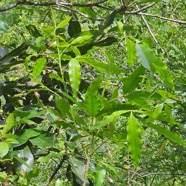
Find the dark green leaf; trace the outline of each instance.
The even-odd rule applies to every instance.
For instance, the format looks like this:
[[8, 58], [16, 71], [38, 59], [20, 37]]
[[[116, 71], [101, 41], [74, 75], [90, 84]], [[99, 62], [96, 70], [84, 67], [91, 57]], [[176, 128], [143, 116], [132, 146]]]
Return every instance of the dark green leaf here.
[[141, 81], [143, 80], [143, 79], [142, 75], [143, 76], [145, 72], [145, 68], [143, 66], [139, 66], [131, 75], [126, 78], [125, 78], [122, 80], [123, 84], [123, 91], [124, 93], [128, 93], [136, 89]]
[[30, 35], [36, 38], [39, 37], [43, 36], [42, 35], [34, 25], [30, 25], [26, 26], [26, 27], [28, 31], [29, 31]]

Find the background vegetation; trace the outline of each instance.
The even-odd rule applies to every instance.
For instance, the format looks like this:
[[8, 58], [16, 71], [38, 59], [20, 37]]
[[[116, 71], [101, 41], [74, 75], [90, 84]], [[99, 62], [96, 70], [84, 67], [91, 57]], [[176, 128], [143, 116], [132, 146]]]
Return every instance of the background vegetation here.
[[89, 186], [114, 185], [131, 186], [186, 185], [186, 158], [185, 147], [186, 125], [185, 121], [186, 101], [186, 77], [185, 73], [186, 67], [186, 19], [185, 14], [186, 4], [184, 0], [131, 0], [73, 1], [59, 1], [3, 0], [0, 3], [0, 143], [0, 185], [52, 185], [59, 186], [77, 185]]

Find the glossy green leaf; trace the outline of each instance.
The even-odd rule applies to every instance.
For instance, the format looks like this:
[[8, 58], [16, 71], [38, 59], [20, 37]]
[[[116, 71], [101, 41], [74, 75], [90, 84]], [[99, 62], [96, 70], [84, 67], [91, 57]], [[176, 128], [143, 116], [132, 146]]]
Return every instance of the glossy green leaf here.
[[0, 158], [2, 158], [7, 154], [9, 150], [9, 146], [8, 143], [4, 142], [0, 142]]
[[138, 55], [139, 59], [141, 63], [146, 69], [150, 70], [150, 66], [156, 59], [156, 58], [153, 53], [152, 51], [147, 45], [139, 43], [136, 43], [136, 51]]
[[141, 76], [143, 76], [145, 72], [145, 68], [143, 66], [139, 66], [131, 75], [126, 78], [125, 78], [122, 80], [123, 84], [123, 91], [124, 93], [128, 93], [131, 92], [137, 88], [139, 84], [143, 79], [143, 77]]
[[185, 146], [185, 142], [183, 138], [179, 135], [175, 133], [172, 132], [166, 128], [162, 127], [159, 125], [149, 124], [148, 126], [156, 130], [159, 134], [163, 135], [168, 139], [171, 141], [172, 141], [182, 146]]
[[78, 60], [75, 58], [74, 58], [70, 60], [69, 65], [69, 73], [70, 83], [73, 93], [74, 96], [76, 96], [79, 89], [80, 82], [81, 78], [81, 67]]
[[153, 112], [152, 117], [155, 119], [160, 115], [163, 109], [164, 104], [163, 106], [163, 104], [160, 104], [156, 106]]
[[106, 175], [106, 170], [104, 169], [100, 169], [102, 170], [98, 170], [96, 171], [95, 182], [95, 186], [102, 186], [104, 182]]
[[35, 80], [38, 78], [38, 75], [39, 77], [46, 65], [46, 58], [44, 57], [42, 58], [37, 59], [34, 65], [33, 70], [33, 76]]
[[136, 59], [136, 52], [135, 43], [128, 37], [126, 37], [126, 53], [129, 67], [130, 65], [131, 67], [134, 63]]
[[24, 149], [17, 151], [19, 152], [16, 157], [14, 157], [18, 162], [16, 166], [18, 167], [16, 168], [20, 170], [18, 171], [28, 172], [32, 170], [34, 165], [34, 158], [32, 153], [29, 147], [27, 145]]
[[160, 58], [156, 58], [156, 59], [153, 64], [154, 67], [156, 71], [161, 79], [165, 84], [166, 85], [173, 90], [174, 90], [174, 87], [172, 75], [170, 71], [168, 69], [166, 63], [161, 60]]
[[8, 24], [4, 21], [0, 20], [0, 35], [2, 33], [6, 33], [9, 28]]
[[88, 114], [92, 117], [94, 117], [99, 113], [100, 107], [100, 103], [98, 99], [95, 95], [89, 94], [87, 96], [86, 94], [85, 101], [85, 109]]
[[90, 35], [85, 35], [79, 36], [72, 41], [71, 44], [72, 45], [78, 46], [79, 47], [87, 45], [91, 43], [94, 39], [94, 35], [88, 34]]
[[137, 167], [139, 163], [141, 154], [141, 147], [142, 149], [141, 140], [141, 134], [140, 125], [138, 121], [135, 117], [131, 111], [131, 113], [127, 123], [127, 137], [128, 147], [132, 161], [133, 161], [135, 167]]
[[57, 26], [56, 29], [62, 28], [68, 24], [71, 19], [71, 17], [67, 17], [66, 19], [61, 21]]

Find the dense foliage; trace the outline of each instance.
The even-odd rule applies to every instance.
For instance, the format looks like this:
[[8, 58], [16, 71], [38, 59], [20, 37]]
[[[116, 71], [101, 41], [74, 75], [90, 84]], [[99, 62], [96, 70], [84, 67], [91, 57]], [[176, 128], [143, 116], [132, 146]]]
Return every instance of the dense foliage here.
[[186, 156], [185, 151], [186, 121], [185, 117], [186, 105], [186, 77], [185, 73], [186, 67], [185, 11], [186, 5], [185, 0], [162, 0], [106, 1], [65, 1], [48, 1], [2, 0], [0, 4], [0, 145], [0, 185], [53, 185], [57, 186], [68, 185], [98, 186], [105, 185], [185, 185]]

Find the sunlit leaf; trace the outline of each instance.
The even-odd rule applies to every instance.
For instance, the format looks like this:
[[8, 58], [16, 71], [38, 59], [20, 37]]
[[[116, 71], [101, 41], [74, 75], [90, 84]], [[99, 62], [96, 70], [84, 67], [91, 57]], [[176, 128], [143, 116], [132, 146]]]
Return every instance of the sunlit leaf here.
[[9, 149], [9, 145], [5, 142], [0, 142], [0, 158], [2, 158], [8, 153]]
[[97, 170], [96, 173], [95, 182], [95, 186], [102, 186], [106, 176], [106, 170], [104, 169], [99, 169], [101, 170]]
[[129, 66], [132, 66], [134, 63], [136, 59], [136, 52], [135, 43], [128, 37], [126, 37], [126, 53], [128, 61]]
[[85, 107], [86, 111], [89, 115], [93, 117], [97, 115], [99, 113], [100, 107], [100, 103], [96, 96], [91, 94], [87, 94], [89, 95], [86, 95], [85, 100]]
[[34, 65], [33, 70], [33, 76], [35, 80], [39, 77], [37, 76], [40, 76], [41, 72], [42, 72], [46, 65], [46, 58], [45, 57], [41, 58], [37, 59], [37, 60]]
[[81, 78], [81, 67], [78, 60], [75, 58], [73, 59], [71, 59], [69, 63], [69, 73], [70, 83], [73, 93], [74, 96], [76, 96], [79, 89], [80, 82]]
[[71, 17], [68, 17], [64, 20], [63, 20], [58, 24], [56, 29], [61, 28], [62, 28], [68, 24], [71, 19]]
[[128, 120], [127, 125], [127, 137], [128, 147], [130, 154], [131, 158], [133, 161], [135, 167], [137, 167], [139, 163], [141, 154], [141, 147], [142, 149], [141, 140], [141, 134], [140, 125], [138, 121], [134, 116], [132, 112], [131, 113], [131, 114]]

